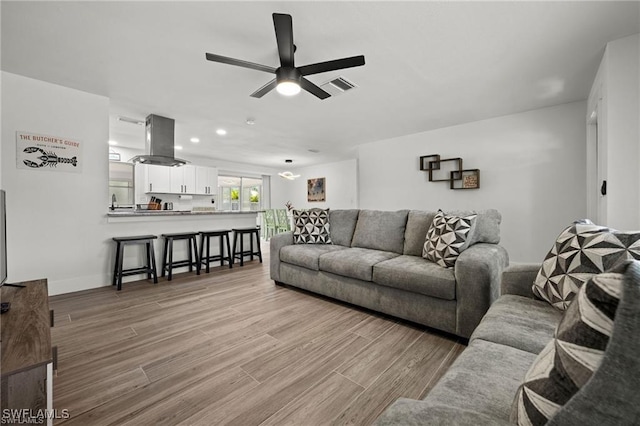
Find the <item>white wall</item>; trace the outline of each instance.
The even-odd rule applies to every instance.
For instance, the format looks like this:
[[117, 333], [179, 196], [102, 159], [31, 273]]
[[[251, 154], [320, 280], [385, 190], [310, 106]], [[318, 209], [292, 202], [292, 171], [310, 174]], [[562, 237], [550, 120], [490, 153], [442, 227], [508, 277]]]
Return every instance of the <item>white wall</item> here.
[[[358, 163], [356, 159], [351, 159], [343, 161], [300, 168], [291, 170], [295, 175], [299, 173], [300, 177], [294, 180], [287, 180], [277, 175], [271, 176], [271, 208], [284, 208], [286, 202], [290, 201], [295, 208], [315, 208], [348, 209], [358, 208]], [[307, 179], [325, 177], [326, 202], [307, 202]]]
[[[541, 262], [560, 231], [574, 220], [586, 215], [586, 183], [585, 120], [586, 102], [576, 102], [557, 106], [361, 145], [359, 149], [359, 208], [388, 210], [409, 209], [437, 210], [497, 208], [502, 214], [501, 243], [508, 251], [513, 262]], [[446, 182], [429, 182], [427, 173], [419, 170], [419, 156], [439, 153], [442, 158], [463, 157], [463, 167], [480, 169], [481, 189], [452, 191]]]
[[640, 229], [640, 112], [639, 104], [640, 98], [640, 69], [639, 65], [640, 35], [635, 35], [608, 43], [603, 61], [607, 61], [606, 86], [607, 120], [606, 127], [608, 191], [607, 198], [607, 225], [622, 230], [635, 230]]
[[[107, 267], [108, 247], [104, 242], [104, 228], [106, 224], [106, 211], [108, 165], [107, 161], [108, 119], [109, 100], [103, 97], [4, 72], [2, 76], [2, 182], [7, 194], [8, 257], [9, 281], [49, 278], [50, 294], [101, 285], [104, 280], [102, 274]], [[25, 170], [16, 168], [16, 130], [75, 139], [82, 141], [82, 173], [59, 172], [48, 170]]]

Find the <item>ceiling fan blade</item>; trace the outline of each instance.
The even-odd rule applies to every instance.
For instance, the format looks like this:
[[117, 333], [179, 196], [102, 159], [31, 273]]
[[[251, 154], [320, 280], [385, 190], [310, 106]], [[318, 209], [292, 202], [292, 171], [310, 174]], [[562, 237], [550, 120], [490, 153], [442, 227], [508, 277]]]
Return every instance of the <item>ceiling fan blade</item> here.
[[252, 97], [256, 98], [260, 98], [270, 91], [274, 89], [277, 85], [277, 80], [273, 79], [250, 95]]
[[317, 97], [321, 99], [325, 99], [331, 96], [330, 94], [319, 87], [310, 81], [303, 77], [300, 82], [301, 88], [311, 93]]
[[302, 75], [309, 75], [342, 69], [365, 65], [365, 59], [363, 55], [357, 56], [318, 63], [298, 67], [298, 69]]
[[290, 15], [274, 13], [273, 16], [274, 25], [280, 60], [281, 66], [284, 67], [294, 67], [294, 45], [293, 38], [292, 19]]
[[206, 53], [206, 59], [210, 61], [233, 65], [265, 72], [271, 73], [275, 73], [276, 69], [272, 67], [241, 60], [223, 56], [209, 53]]

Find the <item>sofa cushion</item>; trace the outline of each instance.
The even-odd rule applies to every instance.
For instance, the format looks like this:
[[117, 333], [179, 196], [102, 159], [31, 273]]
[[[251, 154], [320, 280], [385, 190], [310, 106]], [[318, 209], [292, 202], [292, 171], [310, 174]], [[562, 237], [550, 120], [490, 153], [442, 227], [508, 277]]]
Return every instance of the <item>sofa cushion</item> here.
[[545, 259], [532, 287], [533, 293], [538, 297], [548, 302], [560, 310], [565, 310], [568, 306], [581, 286], [593, 276], [611, 268], [627, 259], [640, 259], [640, 232], [621, 232], [606, 227], [595, 225], [589, 220], [584, 219], [575, 222], [560, 234]]
[[586, 384], [601, 363], [611, 335], [616, 312], [623, 288], [624, 275], [617, 271], [596, 275], [581, 287], [575, 301], [568, 308], [561, 319], [555, 332], [553, 340], [548, 343], [530, 368], [517, 394], [513, 405], [512, 420], [522, 424], [543, 425]]
[[332, 243], [335, 244], [350, 247], [358, 218], [359, 210], [355, 209], [349, 210], [331, 210], [329, 214], [330, 231]]
[[365, 248], [402, 254], [403, 250], [405, 229], [408, 215], [408, 210], [402, 210], [394, 212], [385, 211], [361, 210], [359, 214], [351, 246], [354, 247]]
[[473, 214], [477, 214], [476, 227], [469, 243], [469, 247], [477, 243], [485, 243], [498, 244], [500, 241], [500, 226], [502, 217], [501, 213], [494, 209], [488, 209], [486, 210], [473, 211], [469, 210], [457, 210], [446, 212], [448, 214], [460, 216], [467, 216]]
[[280, 261], [296, 265], [317, 271], [319, 270], [319, 259], [321, 255], [329, 252], [347, 249], [346, 247], [329, 244], [299, 244], [282, 247], [280, 251]]
[[501, 421], [508, 421], [514, 396], [528, 369], [535, 359], [536, 355], [515, 348], [481, 340], [473, 340], [456, 360], [448, 371], [428, 394], [426, 398], [430, 403], [444, 404], [494, 417]]
[[478, 339], [497, 343], [533, 353], [538, 354], [553, 337], [553, 333], [561, 317], [562, 313], [545, 302], [526, 297], [514, 295], [503, 295], [493, 303], [470, 338], [471, 341]]
[[378, 263], [398, 256], [398, 254], [383, 251], [360, 248], [349, 248], [343, 250], [327, 253], [320, 256], [319, 268], [322, 271], [328, 272], [347, 277], [358, 279], [365, 281], [372, 281], [373, 273], [373, 266]]
[[310, 209], [308, 210], [293, 210], [294, 226], [293, 234], [294, 244], [331, 244], [329, 225], [329, 209]]
[[408, 214], [407, 224], [406, 226], [404, 244], [403, 254], [414, 256], [422, 256], [422, 252], [427, 232], [432, 222], [436, 212], [429, 212], [425, 211], [411, 210]]
[[373, 266], [373, 280], [375, 283], [387, 286], [442, 299], [451, 300], [455, 300], [455, 290], [456, 282], [453, 270], [440, 267], [436, 264], [420, 257], [402, 255], [392, 259], [381, 262]]
[[470, 238], [474, 230], [477, 216], [475, 213], [468, 216], [445, 215], [440, 209], [436, 214], [427, 233], [423, 249], [422, 257], [434, 262], [443, 267], [453, 267], [458, 256], [469, 246]]

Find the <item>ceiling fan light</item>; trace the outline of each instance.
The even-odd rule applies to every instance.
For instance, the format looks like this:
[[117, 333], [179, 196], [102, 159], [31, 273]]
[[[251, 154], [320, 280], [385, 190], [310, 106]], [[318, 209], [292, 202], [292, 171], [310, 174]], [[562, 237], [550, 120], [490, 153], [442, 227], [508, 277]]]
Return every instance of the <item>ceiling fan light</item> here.
[[292, 96], [296, 95], [300, 93], [301, 89], [300, 85], [296, 82], [292, 81], [283, 81], [277, 84], [276, 90], [281, 94], [285, 96]]

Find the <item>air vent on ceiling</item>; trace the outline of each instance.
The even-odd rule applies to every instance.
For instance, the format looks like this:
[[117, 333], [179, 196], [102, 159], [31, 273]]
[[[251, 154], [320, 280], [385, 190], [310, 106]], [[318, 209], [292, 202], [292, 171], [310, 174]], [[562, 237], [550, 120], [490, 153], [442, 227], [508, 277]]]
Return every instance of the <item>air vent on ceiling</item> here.
[[334, 79], [320, 86], [324, 90], [333, 96], [341, 94], [347, 91], [358, 87], [353, 83], [349, 81], [344, 77], [340, 76], [340, 77]]

